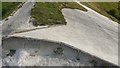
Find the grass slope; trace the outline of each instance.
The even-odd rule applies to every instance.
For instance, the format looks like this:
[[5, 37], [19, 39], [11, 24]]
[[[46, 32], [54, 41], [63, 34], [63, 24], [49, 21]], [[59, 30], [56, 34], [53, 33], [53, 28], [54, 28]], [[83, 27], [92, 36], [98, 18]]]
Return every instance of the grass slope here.
[[103, 15], [113, 20], [114, 21], [118, 22], [119, 24], [120, 22], [120, 13], [119, 15], [120, 10], [118, 8], [118, 2], [83, 2], [85, 3], [81, 3], [89, 7]]
[[2, 2], [2, 19], [6, 18], [7, 17], [16, 9], [17, 9], [17, 8], [20, 3], [21, 2]]
[[32, 16], [35, 20], [35, 23], [32, 23], [36, 26], [41, 25], [47, 25], [62, 24], [66, 24], [66, 22], [63, 15], [62, 14], [61, 9], [64, 8], [79, 9], [84, 11], [88, 11], [87, 10], [78, 4], [74, 2], [64, 2], [66, 3], [62, 2], [38, 2], [37, 4], [36, 2], [35, 8], [32, 9]]

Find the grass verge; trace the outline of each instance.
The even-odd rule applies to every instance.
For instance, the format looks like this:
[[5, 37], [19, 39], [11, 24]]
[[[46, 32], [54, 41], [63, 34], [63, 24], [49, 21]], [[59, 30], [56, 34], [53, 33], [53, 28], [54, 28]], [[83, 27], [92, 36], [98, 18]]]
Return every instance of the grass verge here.
[[113, 20], [114, 21], [118, 22], [119, 24], [120, 22], [120, 13], [119, 15], [120, 10], [118, 8], [118, 2], [83, 2], [81, 3], [87, 6], [101, 14]]
[[79, 9], [84, 11], [88, 11], [87, 10], [75, 2], [38, 2], [37, 4], [36, 2], [35, 8], [32, 9], [32, 18], [34, 18], [35, 19], [33, 23], [33, 25], [37, 26], [40, 25], [49, 25], [62, 24], [66, 24], [66, 22], [63, 15], [62, 14], [61, 9], [64, 8]]

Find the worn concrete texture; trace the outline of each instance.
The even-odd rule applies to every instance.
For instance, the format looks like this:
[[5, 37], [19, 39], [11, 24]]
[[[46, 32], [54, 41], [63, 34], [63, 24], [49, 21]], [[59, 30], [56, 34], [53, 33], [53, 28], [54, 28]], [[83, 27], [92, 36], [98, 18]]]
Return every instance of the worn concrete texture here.
[[[70, 45], [60, 42], [50, 41], [51, 40], [37, 39], [28, 38], [16, 37], [11, 37], [9, 38], [1, 40], [3, 41], [3, 66], [105, 66], [103, 65], [108, 66], [108, 65], [112, 66], [112, 64], [95, 57], [96, 56], [93, 56], [80, 50], [73, 47], [70, 47]], [[14, 50], [16, 50], [15, 54], [12, 56], [8, 56], [9, 53], [10, 55], [10, 51], [11, 49]], [[57, 48], [60, 48], [64, 51], [58, 52], [58, 49], [57, 52], [55, 52]]]
[[83, 5], [78, 2], [78, 3], [84, 7], [88, 10], [88, 12], [84, 12], [80, 10], [74, 9], [66, 9], [66, 8], [62, 10], [62, 12], [67, 22], [67, 25], [53, 27], [42, 29], [40, 29], [32, 31], [21, 33], [15, 34], [10, 36], [24, 37], [27, 37], [41, 39], [51, 40], [61, 42], [63, 42], [72, 46], [88, 53], [95, 56], [112, 63], [118, 65], [118, 26], [117, 22], [115, 22], [102, 15], [101, 15], [93, 10]]

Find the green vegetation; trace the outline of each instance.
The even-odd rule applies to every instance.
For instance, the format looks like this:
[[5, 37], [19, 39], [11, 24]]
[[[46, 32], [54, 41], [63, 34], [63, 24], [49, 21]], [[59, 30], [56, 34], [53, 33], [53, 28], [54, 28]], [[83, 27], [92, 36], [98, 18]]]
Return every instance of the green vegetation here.
[[2, 2], [0, 2], [0, 20], [2, 20]]
[[2, 19], [3, 19], [9, 16], [13, 11], [17, 9], [19, 4], [21, 3], [19, 2], [2, 2]]
[[118, 7], [120, 4], [117, 2], [85, 2], [87, 3], [83, 2], [85, 3], [81, 3], [89, 7], [103, 15], [119, 23], [120, 23], [120, 13], [119, 15], [120, 9], [119, 10], [120, 7]]
[[32, 9], [32, 17], [35, 19], [33, 25], [37, 26], [40, 25], [46, 25], [61, 24], [66, 24], [66, 22], [63, 15], [62, 14], [61, 9], [64, 8], [79, 9], [84, 11], [88, 11], [87, 10], [78, 4], [74, 2], [64, 2], [66, 3], [62, 2], [51, 2], [53, 3], [49, 2], [38, 2], [37, 4], [36, 2], [35, 8]]
[[[120, 0], [118, 3], [118, 8], [119, 14], [120, 16]], [[119, 18], [119, 20], [120, 20], [120, 19]]]

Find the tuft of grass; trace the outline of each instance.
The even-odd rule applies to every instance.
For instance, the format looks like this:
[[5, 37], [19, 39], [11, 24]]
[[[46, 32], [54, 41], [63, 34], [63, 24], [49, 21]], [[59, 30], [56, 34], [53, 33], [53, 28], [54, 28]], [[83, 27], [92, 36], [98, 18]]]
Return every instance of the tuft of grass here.
[[22, 2], [2, 2], [2, 19], [4, 19], [9, 16], [12, 12], [18, 8], [18, 5]]
[[[120, 13], [119, 15], [120, 10], [118, 8], [119, 3], [117, 2], [83, 2], [81, 3], [87, 6], [101, 14], [111, 19], [112, 20], [117, 22], [120, 23]], [[114, 12], [114, 13], [113, 14], [113, 12]]]
[[65, 8], [78, 9], [85, 11], [87, 11], [87, 10], [78, 4], [74, 2], [38, 2], [37, 4], [36, 2], [35, 8], [32, 9], [32, 18], [34, 18], [35, 19], [33, 25], [37, 26], [42, 25], [49, 25], [62, 24], [66, 24], [66, 22], [63, 15], [62, 14], [61, 9]]

